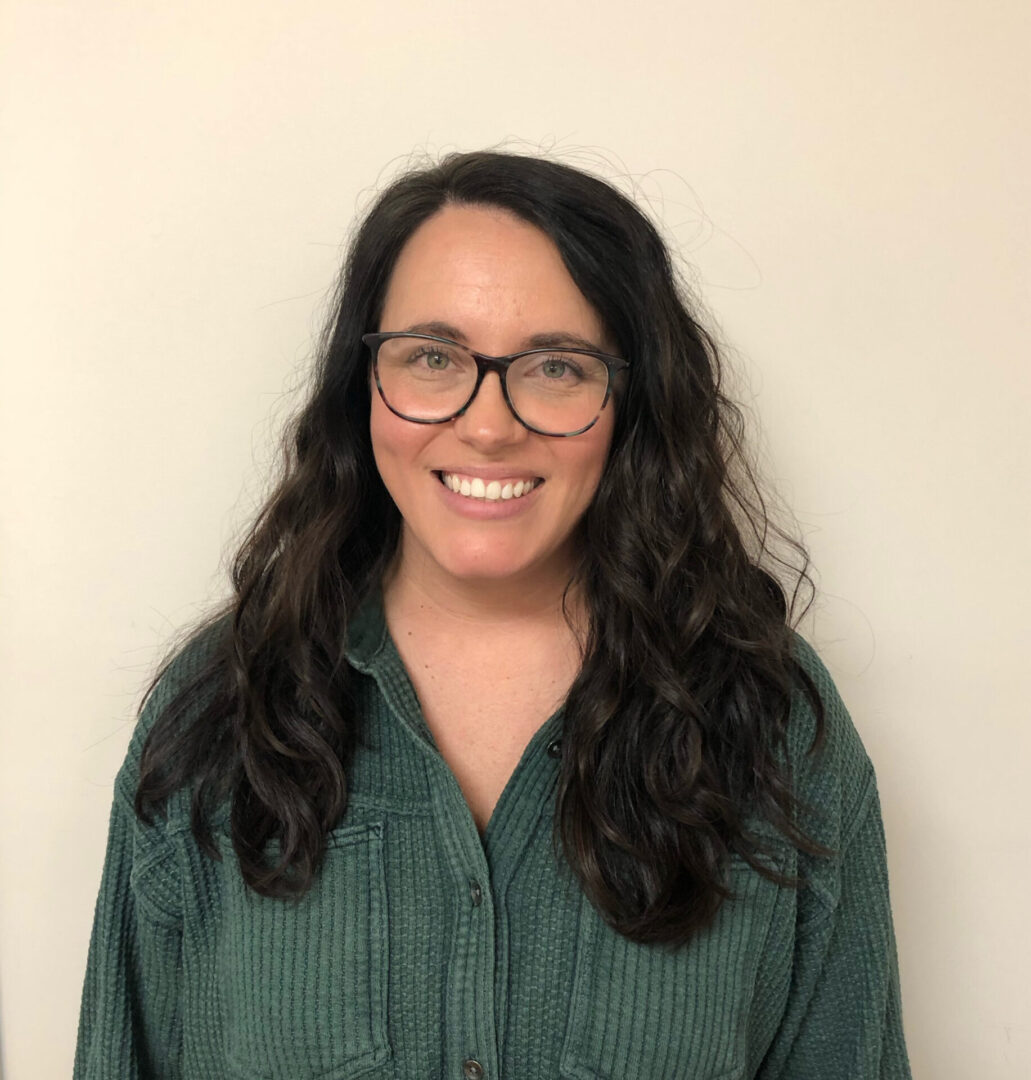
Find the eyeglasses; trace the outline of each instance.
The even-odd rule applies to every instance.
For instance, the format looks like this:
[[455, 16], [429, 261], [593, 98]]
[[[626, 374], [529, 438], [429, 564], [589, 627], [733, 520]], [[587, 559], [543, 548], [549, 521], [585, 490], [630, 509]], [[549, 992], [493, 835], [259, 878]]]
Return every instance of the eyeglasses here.
[[445, 338], [401, 332], [363, 334], [362, 340], [370, 349], [377, 388], [385, 406], [397, 415], [412, 422], [428, 424], [443, 423], [462, 415], [472, 404], [487, 372], [497, 372], [506, 404], [519, 422], [531, 431], [545, 436], [566, 437], [582, 434], [595, 424], [610, 397], [615, 374], [631, 365], [626, 360], [595, 351], [576, 348], [538, 348], [500, 357], [484, 355]]

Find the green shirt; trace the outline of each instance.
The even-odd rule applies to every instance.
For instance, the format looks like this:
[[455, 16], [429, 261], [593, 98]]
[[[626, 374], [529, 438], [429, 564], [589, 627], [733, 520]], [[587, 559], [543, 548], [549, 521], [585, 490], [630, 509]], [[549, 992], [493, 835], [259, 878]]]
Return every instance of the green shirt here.
[[183, 652], [150, 696], [116, 783], [106, 858], [89, 952], [74, 1074], [77, 1080], [144, 1078], [331, 1080], [545, 1080], [860, 1080], [910, 1077], [903, 1037], [882, 828], [873, 769], [825, 668], [800, 638], [799, 654], [828, 707], [825, 751], [806, 757], [813, 717], [800, 692], [791, 716], [791, 749], [799, 792], [814, 810], [808, 829], [841, 855], [827, 860], [794, 855], [794, 868], [808, 878], [803, 889], [779, 888], [736, 860], [729, 871], [737, 899], [725, 902], [712, 926], [680, 951], [633, 943], [612, 931], [586, 900], [567, 864], [553, 856], [551, 831], [562, 727], [561, 708], [535, 733], [504, 790], [482, 838], [455, 778], [436, 747], [376, 597], [352, 626], [350, 649], [361, 711], [362, 741], [349, 772], [352, 793], [346, 816], [332, 834], [319, 881], [299, 903], [262, 898], [245, 887], [227, 837], [221, 863], [202, 854], [191, 837], [185, 793], [170, 803], [168, 819], [146, 828], [134, 816], [132, 804], [143, 737], [197, 657]]

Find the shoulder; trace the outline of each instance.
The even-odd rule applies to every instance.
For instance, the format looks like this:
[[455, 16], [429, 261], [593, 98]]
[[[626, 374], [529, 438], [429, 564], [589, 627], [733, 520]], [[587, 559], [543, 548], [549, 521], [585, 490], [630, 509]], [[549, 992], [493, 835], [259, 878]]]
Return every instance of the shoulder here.
[[141, 766], [150, 737], [167, 721], [169, 726], [160, 733], [173, 736], [162, 749], [173, 746], [176, 729], [206, 704], [203, 675], [225, 634], [224, 620], [210, 621], [194, 632], [165, 660], [146, 693], [124, 761], [115, 780], [100, 904], [110, 905], [109, 916], [123, 920], [130, 900], [139, 917], [152, 924], [172, 929], [180, 927], [183, 865], [179, 856], [180, 840], [190, 828], [189, 792], [183, 791], [171, 796], [160, 812], [142, 818], [136, 814], [135, 801]]
[[801, 670], [809, 679], [822, 707], [822, 733], [818, 721], [818, 711], [803, 677], [794, 691], [787, 735], [788, 756], [796, 794], [801, 799], [803, 816], [814, 838], [836, 850], [847, 845], [851, 833], [859, 824], [866, 808], [876, 796], [876, 781], [873, 766], [857, 729], [829, 671], [813, 647], [796, 633], [793, 642], [793, 655]]
[[200, 713], [211, 698], [212, 688], [204, 682], [204, 675], [211, 670], [211, 662], [222, 645], [230, 628], [230, 620], [227, 615], [207, 622], [195, 630], [166, 657], [145, 693], [130, 743], [115, 785], [131, 797], [135, 792], [145, 748], [152, 734], [164, 724], [181, 725]]

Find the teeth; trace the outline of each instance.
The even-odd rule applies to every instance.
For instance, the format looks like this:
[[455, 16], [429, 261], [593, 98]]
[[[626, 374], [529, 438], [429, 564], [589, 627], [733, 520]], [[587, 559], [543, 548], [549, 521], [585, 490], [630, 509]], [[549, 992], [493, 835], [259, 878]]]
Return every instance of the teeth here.
[[521, 480], [515, 482], [507, 481], [503, 484], [497, 480], [486, 483], [479, 477], [461, 478], [454, 474], [442, 473], [443, 482], [451, 490], [464, 496], [492, 501], [518, 498], [530, 492], [539, 482], [533, 479]]

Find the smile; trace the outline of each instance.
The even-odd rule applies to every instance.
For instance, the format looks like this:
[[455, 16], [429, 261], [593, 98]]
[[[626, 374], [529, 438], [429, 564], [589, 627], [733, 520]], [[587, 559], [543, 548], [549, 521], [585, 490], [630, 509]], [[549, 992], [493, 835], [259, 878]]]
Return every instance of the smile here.
[[544, 482], [541, 478], [507, 479], [502, 481], [494, 480], [485, 483], [481, 477], [468, 477], [453, 473], [439, 472], [437, 474], [443, 484], [455, 493], [468, 498], [494, 501], [520, 498]]

